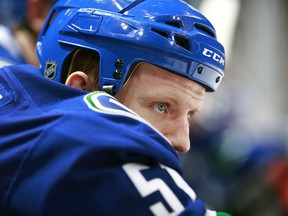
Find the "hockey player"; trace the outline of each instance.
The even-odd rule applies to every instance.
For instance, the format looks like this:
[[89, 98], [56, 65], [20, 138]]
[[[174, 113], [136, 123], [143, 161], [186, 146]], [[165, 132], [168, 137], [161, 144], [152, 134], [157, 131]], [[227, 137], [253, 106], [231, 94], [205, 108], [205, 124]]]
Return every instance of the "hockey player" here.
[[186, 3], [176, 0], [120, 0], [60, 0], [54, 5], [40, 34], [37, 45], [37, 52], [41, 65], [40, 69], [27, 65], [3, 67], [0, 72], [0, 215], [170, 215], [181, 215], [206, 216], [225, 215], [209, 209], [198, 198], [182, 177], [182, 168], [176, 152], [186, 152], [189, 148], [189, 119], [201, 109], [206, 91], [216, 91], [224, 74], [224, 50], [221, 44], [217, 41], [214, 28], [206, 18]]

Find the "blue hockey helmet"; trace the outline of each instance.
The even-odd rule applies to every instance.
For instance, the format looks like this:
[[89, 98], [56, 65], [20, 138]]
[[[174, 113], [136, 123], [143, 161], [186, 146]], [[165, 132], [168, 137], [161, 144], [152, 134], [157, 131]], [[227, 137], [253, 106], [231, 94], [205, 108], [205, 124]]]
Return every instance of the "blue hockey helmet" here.
[[100, 57], [99, 72], [99, 87], [103, 89], [107, 86], [113, 86], [113, 93], [117, 93], [124, 84], [131, 69], [139, 62], [146, 62], [192, 80], [204, 86], [207, 91], [216, 91], [224, 75], [225, 58], [223, 46], [217, 40], [215, 30], [211, 24], [202, 14], [186, 3], [180, 0], [63, 0], [59, 0], [53, 7], [39, 36], [36, 50], [44, 75], [49, 78], [61, 82], [61, 72], [67, 57], [77, 49], [82, 48], [98, 52]]

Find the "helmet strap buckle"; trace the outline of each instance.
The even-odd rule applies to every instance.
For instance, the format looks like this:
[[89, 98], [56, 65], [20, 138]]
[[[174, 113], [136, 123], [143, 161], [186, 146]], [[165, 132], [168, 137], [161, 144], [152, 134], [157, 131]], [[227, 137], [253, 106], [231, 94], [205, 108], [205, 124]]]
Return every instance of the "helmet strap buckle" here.
[[115, 85], [105, 85], [102, 87], [102, 91], [107, 92], [105, 93], [109, 93], [108, 94], [113, 96], [114, 95], [113, 90]]

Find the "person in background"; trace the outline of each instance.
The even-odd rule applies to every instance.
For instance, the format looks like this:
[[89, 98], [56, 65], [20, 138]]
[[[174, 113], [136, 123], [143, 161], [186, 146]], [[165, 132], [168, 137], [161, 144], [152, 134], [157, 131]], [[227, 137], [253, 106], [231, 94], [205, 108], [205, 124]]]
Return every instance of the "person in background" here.
[[186, 3], [176, 0], [124, 0], [120, 1], [108, 0], [59, 0], [53, 7], [39, 35], [36, 50], [40, 64], [40, 68], [29, 65], [16, 65], [3, 67], [0, 71], [0, 117], [0, 214], [7, 215], [171, 215], [218, 216], [227, 214], [210, 210], [196, 195], [183, 178], [183, 172], [177, 152], [186, 152], [190, 149], [189, 130], [189, 121], [201, 110], [206, 92], [216, 91], [224, 75], [225, 57], [223, 46], [217, 41], [215, 30], [209, 21], [202, 14]]
[[57, 0], [1, 0], [0, 5], [1, 9], [0, 14], [0, 67], [5, 65], [14, 64], [23, 64], [25, 63], [34, 65], [39, 67], [39, 62], [36, 55], [35, 50], [38, 35], [47, 16], [52, 6]]

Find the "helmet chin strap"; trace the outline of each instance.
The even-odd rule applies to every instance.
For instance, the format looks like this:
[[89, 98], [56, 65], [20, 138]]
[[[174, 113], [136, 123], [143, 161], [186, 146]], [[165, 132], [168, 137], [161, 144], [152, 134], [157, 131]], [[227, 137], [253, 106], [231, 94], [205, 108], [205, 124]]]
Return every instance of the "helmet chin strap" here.
[[106, 92], [107, 93], [112, 96], [114, 95], [113, 91], [114, 87], [114, 85], [105, 85], [102, 87], [102, 91]]

